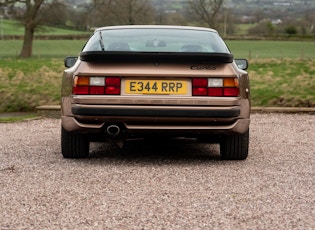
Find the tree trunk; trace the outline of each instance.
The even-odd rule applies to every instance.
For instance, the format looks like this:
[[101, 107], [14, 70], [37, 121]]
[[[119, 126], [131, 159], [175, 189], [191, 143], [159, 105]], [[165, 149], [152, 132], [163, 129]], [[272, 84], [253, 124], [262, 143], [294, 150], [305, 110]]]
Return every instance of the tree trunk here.
[[31, 25], [27, 25], [26, 24], [25, 29], [23, 44], [22, 49], [20, 55], [18, 56], [22, 58], [31, 57], [32, 55], [32, 50], [33, 44], [34, 30]]

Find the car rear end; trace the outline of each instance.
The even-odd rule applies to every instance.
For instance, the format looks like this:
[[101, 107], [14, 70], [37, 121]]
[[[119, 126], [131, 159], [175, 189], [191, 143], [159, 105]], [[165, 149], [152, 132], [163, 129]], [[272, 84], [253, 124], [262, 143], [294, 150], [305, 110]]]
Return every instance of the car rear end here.
[[[102, 50], [93, 52], [83, 51], [74, 66], [64, 71], [62, 90], [62, 134], [63, 156], [68, 157], [88, 157], [88, 146], [90, 141], [101, 140], [110, 140], [117, 141], [141, 137], [156, 136], [191, 137], [209, 140], [214, 137], [220, 140], [221, 152], [222, 157], [226, 159], [246, 159], [248, 152], [248, 138], [250, 105], [249, 96], [249, 82], [247, 73], [238, 68], [230, 53], [189, 52], [172, 52], [168, 51], [158, 52], [141, 52], [125, 50]], [[165, 41], [159, 40], [162, 48], [158, 48], [159, 44], [152, 48], [163, 49]], [[150, 48], [151, 41], [147, 43]], [[151, 40], [154, 46], [155, 40]]]

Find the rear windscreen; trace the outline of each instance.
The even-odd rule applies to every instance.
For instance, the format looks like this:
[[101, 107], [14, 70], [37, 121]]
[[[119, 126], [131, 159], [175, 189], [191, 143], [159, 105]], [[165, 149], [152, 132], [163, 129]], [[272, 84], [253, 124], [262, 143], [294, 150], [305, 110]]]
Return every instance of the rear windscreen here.
[[82, 51], [84, 52], [95, 51], [119, 51], [142, 52], [181, 52], [212, 53], [230, 53], [226, 45], [217, 33], [204, 30], [183, 29], [163, 28], [125, 28], [121, 29], [111, 29], [99, 31], [96, 31], [87, 43]]

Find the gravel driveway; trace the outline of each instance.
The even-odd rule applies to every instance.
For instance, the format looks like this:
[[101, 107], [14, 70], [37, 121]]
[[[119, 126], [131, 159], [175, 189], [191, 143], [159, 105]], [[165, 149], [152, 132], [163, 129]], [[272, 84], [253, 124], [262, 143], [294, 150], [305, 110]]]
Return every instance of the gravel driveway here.
[[91, 158], [83, 160], [75, 160], [63, 159], [60, 152], [60, 121], [56, 119], [45, 119], [9, 124], [0, 124], [0, 229], [223, 229], [315, 229], [315, 185], [314, 167], [315, 163], [315, 115], [299, 114], [252, 114], [249, 156], [247, 160], [237, 162], [220, 160], [218, 145], [200, 144], [190, 140], [179, 140], [158, 144], [137, 141], [126, 143], [123, 149], [107, 144], [93, 144]]

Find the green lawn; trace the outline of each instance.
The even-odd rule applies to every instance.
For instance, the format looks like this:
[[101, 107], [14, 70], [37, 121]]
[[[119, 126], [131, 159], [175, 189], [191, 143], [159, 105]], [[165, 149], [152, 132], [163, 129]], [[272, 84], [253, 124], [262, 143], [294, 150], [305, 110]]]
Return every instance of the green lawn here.
[[[0, 20], [0, 30], [1, 34], [0, 35], [20, 35], [20, 36], [24, 35], [24, 28], [22, 24], [20, 22], [11, 20], [2, 20], [2, 23]], [[88, 32], [84, 31], [79, 31], [59, 28], [47, 26], [41, 26], [36, 30], [35, 35], [72, 35], [85, 34]]]
[[7, 58], [5, 59], [0, 59], [0, 95], [1, 99], [0, 108], [0, 112], [31, 111], [38, 105], [53, 104], [59, 104], [60, 98], [60, 89], [63, 66], [63, 59], [53, 58], [37, 58], [25, 59]]
[[246, 41], [234, 40], [232, 41], [227, 41], [227, 45], [228, 45], [231, 51], [235, 56], [237, 58], [258, 59], [274, 58], [278, 59], [291, 58], [289, 59], [306, 58], [315, 59], [315, 42], [305, 41]]
[[251, 97], [253, 106], [273, 106], [296, 107], [315, 107], [315, 60], [302, 60], [286, 59], [282, 60], [272, 59], [262, 60], [253, 62], [248, 70], [251, 83]]
[[[34, 40], [33, 47], [33, 57], [54, 57], [63, 58], [67, 56], [77, 56], [84, 45], [86, 41], [84, 40]], [[21, 50], [23, 42], [22, 40], [0, 40], [0, 58], [13, 57], [17, 57]]]

